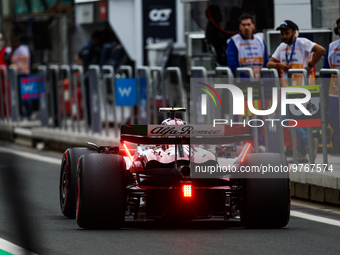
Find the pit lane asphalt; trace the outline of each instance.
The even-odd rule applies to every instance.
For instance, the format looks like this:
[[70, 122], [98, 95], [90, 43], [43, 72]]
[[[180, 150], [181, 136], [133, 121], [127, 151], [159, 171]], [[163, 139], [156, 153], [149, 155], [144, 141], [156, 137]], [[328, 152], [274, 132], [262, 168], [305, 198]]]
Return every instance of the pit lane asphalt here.
[[[292, 217], [287, 227], [282, 229], [265, 230], [257, 229], [251, 230], [245, 229], [237, 222], [224, 223], [216, 219], [179, 223], [162, 223], [157, 221], [141, 222], [127, 221], [122, 230], [84, 230], [79, 228], [74, 220], [63, 217], [59, 208], [58, 188], [59, 184], [59, 166], [54, 162], [61, 158], [61, 154], [46, 154], [54, 159], [51, 163], [41, 161], [37, 159], [31, 159], [0, 150], [0, 185], [0, 238], [4, 239], [30, 250], [38, 254], [181, 254], [321, 254], [340, 254], [340, 227], [319, 223], [313, 221]], [[340, 215], [298, 205], [293, 205], [291, 209], [333, 219], [340, 221]], [[6, 181], [4, 171], [10, 171], [15, 173], [20, 181], [19, 186], [14, 183], [12, 177]], [[47, 155], [44, 153], [29, 149], [36, 157]], [[21, 195], [21, 200], [10, 201], [9, 196]], [[11, 147], [13, 151], [23, 151], [22, 148]]]

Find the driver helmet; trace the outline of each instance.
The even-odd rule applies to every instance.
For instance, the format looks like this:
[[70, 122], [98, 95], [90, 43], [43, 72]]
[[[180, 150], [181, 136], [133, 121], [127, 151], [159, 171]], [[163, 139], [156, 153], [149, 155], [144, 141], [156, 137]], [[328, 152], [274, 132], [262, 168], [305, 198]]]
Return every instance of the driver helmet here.
[[164, 120], [163, 120], [161, 124], [164, 125], [184, 125], [186, 124], [185, 121], [182, 120], [178, 118], [174, 118], [174, 119], [169, 118]]

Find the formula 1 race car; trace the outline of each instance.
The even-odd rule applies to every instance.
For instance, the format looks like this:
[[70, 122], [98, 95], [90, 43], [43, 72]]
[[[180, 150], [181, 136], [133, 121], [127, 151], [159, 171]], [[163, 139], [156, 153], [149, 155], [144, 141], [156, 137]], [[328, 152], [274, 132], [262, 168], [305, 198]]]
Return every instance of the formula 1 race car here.
[[187, 125], [181, 120], [175, 117], [175, 113], [184, 111], [184, 108], [161, 108], [161, 111], [167, 111], [171, 116], [159, 125], [124, 125], [121, 129], [121, 147], [99, 146], [89, 143], [89, 147], [67, 149], [63, 156], [60, 177], [60, 204], [62, 212], [66, 217], [75, 218], [80, 227], [93, 229], [104, 228], [122, 228], [126, 216], [138, 220], [156, 219], [177, 220], [206, 219], [214, 216], [220, 216], [222, 220], [239, 219], [246, 228], [281, 228], [287, 225], [290, 217], [290, 183], [288, 171], [281, 171], [289, 166], [285, 156], [277, 153], [255, 153], [250, 142], [252, 138], [249, 127], [219, 125], [215, 127], [207, 125]]

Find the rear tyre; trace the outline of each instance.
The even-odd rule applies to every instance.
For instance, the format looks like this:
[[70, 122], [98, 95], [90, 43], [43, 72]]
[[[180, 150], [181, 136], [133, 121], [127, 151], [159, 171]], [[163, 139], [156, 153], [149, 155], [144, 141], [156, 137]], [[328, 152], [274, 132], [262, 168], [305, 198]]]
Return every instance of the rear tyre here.
[[[269, 173], [247, 173], [247, 177], [244, 181], [244, 186], [243, 209], [241, 213], [241, 220], [246, 228], [280, 228], [284, 227], [288, 224], [290, 215], [290, 182], [288, 173], [281, 170], [279, 172]], [[277, 153], [262, 153], [260, 154], [249, 154], [246, 159], [245, 166], [269, 166], [274, 167], [271, 169], [281, 169], [281, 166], [287, 170], [288, 166], [285, 156]]]
[[76, 176], [77, 178], [77, 168], [78, 160], [80, 156], [86, 154], [95, 153], [95, 151], [84, 147], [85, 148], [71, 148], [66, 150], [63, 155], [61, 166], [59, 187], [60, 207], [63, 214], [67, 217], [75, 219], [76, 215], [76, 199], [77, 181]]
[[78, 186], [77, 209], [77, 223], [80, 227], [90, 229], [118, 229], [123, 225], [125, 216], [126, 187], [125, 168], [125, 162], [122, 156], [109, 154], [91, 154], [89, 155], [85, 155], [80, 158], [78, 172]]

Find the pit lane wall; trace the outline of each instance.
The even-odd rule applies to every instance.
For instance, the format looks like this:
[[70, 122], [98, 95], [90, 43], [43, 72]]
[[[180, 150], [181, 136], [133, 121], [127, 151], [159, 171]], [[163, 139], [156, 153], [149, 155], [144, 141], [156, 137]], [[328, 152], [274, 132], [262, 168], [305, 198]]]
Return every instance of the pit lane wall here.
[[[117, 72], [109, 66], [100, 67], [91, 65], [89, 75], [85, 77], [80, 66], [56, 66], [40, 67], [40, 79], [35, 86], [45, 86], [40, 89], [38, 118], [28, 118], [21, 115], [19, 108], [16, 72], [15, 67], [1, 68], [2, 91], [0, 99], [1, 110], [0, 127], [0, 139], [4, 141], [41, 149], [47, 148], [51, 150], [64, 151], [67, 147], [83, 146], [89, 141], [101, 145], [119, 145], [119, 129], [121, 125], [126, 123], [137, 124], [157, 124], [167, 116], [157, 112], [156, 108], [167, 104], [179, 107], [183, 106], [189, 107], [180, 69], [176, 67], [170, 67], [164, 70], [157, 67], [138, 67], [134, 77], [131, 66], [122, 66]], [[301, 171], [290, 172], [292, 197], [295, 197], [340, 205], [340, 157], [328, 154], [326, 149], [327, 162], [320, 152], [314, 163], [319, 165], [326, 164], [333, 166], [331, 170], [319, 172], [308, 170], [304, 167]], [[138, 95], [134, 105], [120, 104], [114, 94], [118, 93], [127, 96], [130, 86], [135, 86]], [[230, 69], [218, 67], [215, 71], [216, 77], [233, 78]], [[203, 67], [196, 67], [191, 70], [192, 75], [196, 77], [207, 78], [207, 73]], [[179, 91], [177, 95], [169, 92], [169, 88]], [[282, 140], [280, 141], [280, 152], [284, 151]], [[188, 116], [183, 114], [182, 118], [188, 120]], [[88, 108], [90, 113], [86, 114]]]

